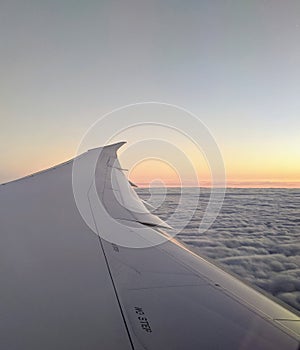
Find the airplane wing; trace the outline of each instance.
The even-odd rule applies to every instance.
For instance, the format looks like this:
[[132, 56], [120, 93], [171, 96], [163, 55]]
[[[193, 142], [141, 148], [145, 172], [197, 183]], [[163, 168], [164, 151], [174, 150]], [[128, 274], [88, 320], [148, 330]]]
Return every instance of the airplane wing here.
[[[123, 173], [117, 158], [117, 150], [122, 144], [116, 144], [92, 150], [75, 159], [50, 169], [0, 186], [0, 349], [8, 350], [99, 349], [146, 349], [150, 350], [197, 349], [271, 349], [299, 349], [300, 320], [298, 316], [189, 250], [173, 238], [167, 239], [163, 229], [166, 225], [163, 221], [151, 214], [135, 194]], [[93, 180], [87, 172], [83, 179], [74, 177], [74, 163], [84, 172], [90, 162], [94, 163]], [[78, 190], [74, 195], [74, 185]]]

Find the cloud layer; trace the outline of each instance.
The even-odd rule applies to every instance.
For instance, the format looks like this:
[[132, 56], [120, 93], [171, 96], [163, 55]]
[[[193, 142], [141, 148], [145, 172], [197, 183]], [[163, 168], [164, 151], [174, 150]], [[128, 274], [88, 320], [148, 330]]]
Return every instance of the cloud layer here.
[[[220, 215], [208, 231], [203, 234], [198, 233], [198, 229], [209, 198], [209, 189], [203, 189], [200, 195], [199, 202], [192, 219], [177, 237], [189, 245], [195, 251], [216, 261], [248, 282], [261, 288], [296, 309], [300, 312], [300, 190], [288, 189], [228, 189], [226, 195]], [[167, 191], [165, 199], [162, 204], [158, 189], [152, 189], [150, 196], [147, 189], [138, 189], [139, 195], [150, 202], [155, 206], [160, 203], [155, 213], [165, 220], [169, 218], [173, 227], [180, 227], [180, 218], [190, 213], [193, 193], [193, 188], [182, 196], [179, 189], [172, 188]], [[181, 210], [180, 215], [175, 215], [179, 200], [184, 201], [186, 213]]]

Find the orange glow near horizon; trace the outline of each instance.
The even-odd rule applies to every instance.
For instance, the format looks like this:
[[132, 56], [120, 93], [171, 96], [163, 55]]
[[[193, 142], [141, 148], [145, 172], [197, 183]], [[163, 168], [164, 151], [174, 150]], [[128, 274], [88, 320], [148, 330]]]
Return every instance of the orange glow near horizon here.
[[[140, 186], [156, 186], [152, 183], [154, 179], [159, 179], [168, 186], [211, 186], [211, 175], [210, 164], [214, 159], [207, 159], [201, 149], [192, 142], [181, 135], [169, 130], [164, 131], [165, 135], [160, 135], [160, 130], [153, 127], [150, 133], [166, 138], [171, 145], [172, 142], [178, 147], [173, 149], [162, 143], [156, 148], [149, 144], [144, 147], [141, 141], [138, 150], [134, 149], [130, 152], [124, 152], [124, 158], [121, 159], [127, 169], [131, 169], [129, 176], [132, 181]], [[273, 187], [300, 188], [300, 162], [294, 161], [300, 157], [299, 149], [295, 143], [291, 143], [288, 147], [283, 148], [281, 143], [275, 143], [262, 145], [254, 143], [250, 145], [241, 143], [239, 148], [228, 143], [220, 146], [226, 174], [226, 182], [228, 187]], [[146, 157], [150, 157], [151, 153], [162, 159], [160, 162], [155, 162], [148, 158], [136, 164], [136, 159]], [[163, 160], [167, 161], [171, 164], [172, 170], [166, 165]], [[140, 142], [141, 135], [135, 136]]]
[[[300, 189], [300, 181], [274, 181], [270, 180], [252, 181], [242, 181], [226, 180], [226, 188], [289, 188], [293, 188]], [[167, 181], [162, 181], [162, 182], [155, 180], [153, 181], [152, 179], [148, 181], [147, 179], [143, 180], [136, 180], [131, 176], [131, 181], [135, 183], [139, 188], [158, 187], [199, 187], [197, 186], [211, 188], [211, 181], [203, 181], [200, 185], [196, 183], [186, 183], [180, 184], [180, 182], [174, 182], [170, 179]]]
[[[205, 160], [197, 150], [191, 146], [187, 147], [181, 146], [190, 162], [188, 166], [178, 155], [169, 153], [165, 155], [165, 159], [169, 159], [170, 163], [162, 160], [149, 158], [135, 164], [136, 155], [127, 155], [121, 160], [122, 167], [130, 169], [128, 176], [130, 180], [140, 187], [153, 187], [157, 186], [180, 187], [195, 187], [199, 186], [206, 187], [211, 187], [211, 180], [209, 167]], [[260, 188], [300, 188], [300, 163], [295, 163], [296, 154], [290, 153], [290, 157], [277, 153], [276, 158], [262, 154], [255, 153], [257, 157], [251, 156], [241, 150], [232, 155], [228, 150], [224, 150], [224, 161], [226, 169], [227, 182], [227, 187]], [[14, 157], [7, 157], [6, 166], [10, 171], [2, 172], [1, 184], [50, 167], [63, 162], [74, 157], [70, 148], [60, 146], [46, 150], [34, 149], [33, 156], [30, 157], [25, 154], [21, 162], [15, 162]], [[195, 174], [191, 173], [194, 167]], [[127, 162], [130, 157], [131, 161]]]
[[182, 181], [177, 171], [169, 164], [158, 159], [149, 159], [139, 163], [132, 168], [130, 172], [129, 177], [134, 183], [140, 186], [167, 186], [175, 186], [173, 185], [182, 186]]
[[[197, 171], [198, 181], [194, 178], [189, 177], [188, 174], [181, 174], [169, 164], [157, 159], [148, 159], [134, 165], [129, 173], [129, 179], [140, 187], [158, 187], [162, 186], [171, 187], [195, 187], [199, 186], [204, 187], [211, 187], [211, 178], [207, 171], [202, 175], [198, 168]], [[252, 169], [244, 169], [237, 176], [233, 176], [234, 172], [230, 170], [225, 183], [227, 187], [241, 188], [300, 188], [300, 179], [296, 176], [284, 176], [277, 175], [271, 176], [270, 171], [260, 172], [262, 173], [256, 172], [254, 168], [250, 167]]]
[[[204, 187], [211, 187], [211, 179], [206, 173], [204, 177], [198, 174], [199, 181], [195, 181], [195, 179], [191, 179], [190, 177], [182, 176], [169, 164], [157, 159], [148, 159], [137, 164], [129, 171], [129, 179], [140, 187], [158, 187], [162, 186], [171, 187], [195, 187], [199, 186]], [[241, 187], [246, 188], [300, 188], [300, 180], [296, 178], [282, 178], [278, 175], [273, 177], [261, 177], [253, 172], [252, 177], [247, 177], [241, 173], [239, 177], [227, 177], [226, 182], [226, 187], [233, 187], [237, 188]]]

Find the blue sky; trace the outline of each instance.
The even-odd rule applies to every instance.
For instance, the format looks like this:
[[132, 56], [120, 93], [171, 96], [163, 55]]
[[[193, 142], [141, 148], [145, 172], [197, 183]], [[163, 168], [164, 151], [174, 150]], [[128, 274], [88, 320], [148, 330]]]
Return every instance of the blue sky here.
[[[265, 179], [291, 181], [300, 180], [299, 164], [300, 94], [300, 1], [168, 1], [21, 1], [9, 0], [0, 3], [0, 74], [0, 102], [1, 128], [0, 183], [72, 157], [82, 136], [89, 126], [103, 114], [122, 105], [144, 101], [159, 101], [180, 105], [198, 115], [212, 132], [222, 151], [227, 171], [232, 179]], [[251, 168], [255, 167], [257, 176], [242, 170], [247, 156], [251, 161]], [[258, 172], [270, 160], [268, 171]]]

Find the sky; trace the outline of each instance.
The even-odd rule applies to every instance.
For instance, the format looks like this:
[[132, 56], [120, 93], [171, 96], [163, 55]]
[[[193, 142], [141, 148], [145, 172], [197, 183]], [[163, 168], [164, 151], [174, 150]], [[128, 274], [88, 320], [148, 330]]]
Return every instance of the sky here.
[[[145, 101], [157, 101], [179, 106], [198, 116], [213, 136], [222, 154], [229, 186], [275, 186], [300, 187], [300, 2], [296, 0], [209, 1], [175, 0], [146, 1], [140, 0], [105, 1], [49, 0], [2, 0], [0, 4], [0, 125], [0, 183], [49, 167], [73, 157], [85, 133], [102, 115], [122, 106]], [[179, 181], [177, 169], [168, 164], [167, 146], [164, 161], [148, 158], [144, 160], [138, 146], [130, 155], [130, 178], [139, 184], [146, 184], [158, 178], [167, 185], [176, 185]], [[186, 167], [183, 171], [183, 183], [193, 184]], [[209, 181], [205, 168], [196, 167], [199, 176]], [[148, 140], [154, 135], [145, 129], [140, 136]], [[172, 144], [180, 148], [181, 142], [175, 135]], [[128, 146], [133, 142], [134, 136], [127, 135]], [[166, 117], [161, 113], [160, 117], [162, 124]], [[175, 158], [170, 150], [169, 159]], [[113, 123], [119, 123], [116, 115]]]

